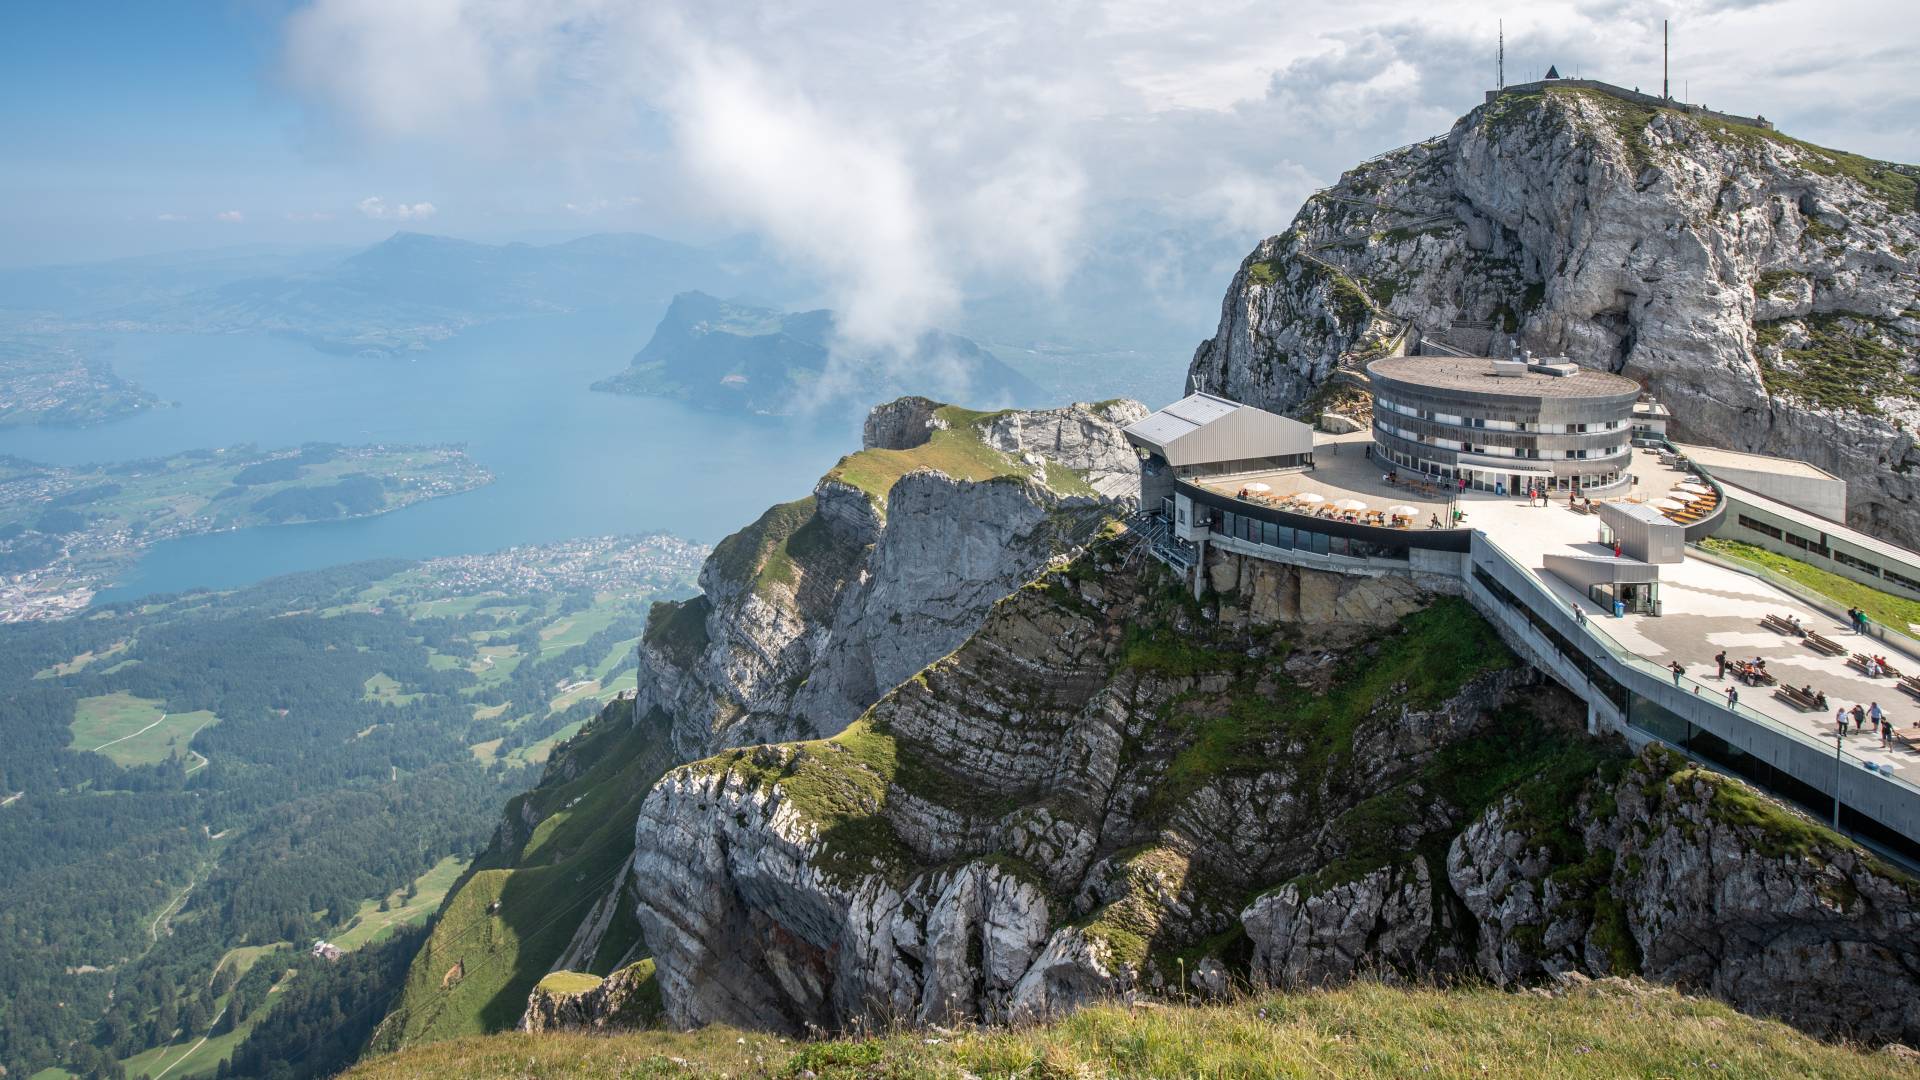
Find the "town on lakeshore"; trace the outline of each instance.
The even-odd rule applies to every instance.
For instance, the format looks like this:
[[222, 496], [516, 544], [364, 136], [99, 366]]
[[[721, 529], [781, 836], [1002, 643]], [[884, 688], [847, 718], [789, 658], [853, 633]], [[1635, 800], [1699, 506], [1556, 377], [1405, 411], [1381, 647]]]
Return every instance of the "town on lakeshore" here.
[[1199, 390], [1126, 429], [1141, 458], [1143, 513], [1150, 551], [1200, 593], [1232, 558], [1249, 558], [1360, 576], [1403, 575], [1432, 590], [1462, 595], [1521, 653], [1587, 703], [1589, 730], [1618, 732], [1635, 746], [1659, 740], [1803, 804], [1867, 840], [1914, 859], [1920, 852], [1920, 626], [1890, 624], [1835, 601], [1761, 564], [1771, 552], [1899, 597], [1920, 600], [1920, 555], [1846, 525], [1846, 482], [1804, 462], [1669, 441], [1668, 411], [1630, 378], [1516, 352], [1513, 356], [1392, 355], [1349, 375], [1366, 388], [1370, 415], [1324, 412], [1311, 425]]

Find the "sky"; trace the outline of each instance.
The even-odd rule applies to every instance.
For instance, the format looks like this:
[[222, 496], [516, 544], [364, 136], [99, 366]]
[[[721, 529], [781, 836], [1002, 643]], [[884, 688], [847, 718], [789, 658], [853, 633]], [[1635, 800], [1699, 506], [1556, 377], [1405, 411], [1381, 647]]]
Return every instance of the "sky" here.
[[1893, 160], [1920, 161], [1920, 81], [1911, 76], [1920, 22], [1893, 0], [1689, 0], [1494, 5], [1447, 0], [1018, 2], [559, 0], [223, 0], [169, 4], [64, 2], [0, 5], [0, 265], [32, 265], [231, 245], [361, 245], [406, 228], [485, 240], [548, 239], [633, 229], [692, 241], [751, 233], [833, 292], [854, 325], [880, 335], [936, 321], [980, 280], [1057, 288], [1120, 213], [1144, 215], [1255, 240], [1283, 229], [1304, 196], [1367, 156], [1443, 131], [1493, 84], [1496, 20], [1504, 21], [1509, 83], [1558, 69], [1650, 90], [1660, 83], [1660, 19], [1673, 19], [1673, 91], [1720, 110], [1763, 114], [1800, 138]]

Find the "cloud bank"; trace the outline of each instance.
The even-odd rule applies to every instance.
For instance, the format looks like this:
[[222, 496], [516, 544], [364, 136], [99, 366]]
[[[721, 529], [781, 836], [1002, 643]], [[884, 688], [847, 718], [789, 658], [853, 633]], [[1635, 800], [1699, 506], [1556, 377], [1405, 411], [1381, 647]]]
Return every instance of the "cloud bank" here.
[[437, 208], [430, 202], [403, 203], [389, 204], [380, 196], [369, 196], [356, 203], [359, 212], [365, 217], [376, 220], [397, 220], [402, 221], [423, 219], [433, 216]]
[[[323, 118], [375, 147], [452, 147], [482, 163], [488, 198], [510, 188], [570, 192], [541, 205], [657, 229], [688, 221], [757, 233], [829, 289], [849, 336], [899, 345], [982, 290], [1059, 290], [1107, 249], [1109, 223], [1147, 216], [1173, 230], [1231, 236], [1243, 247], [1284, 227], [1303, 197], [1361, 158], [1442, 131], [1493, 83], [1494, 12], [1464, 0], [1380, 0], [1257, 6], [1241, 0], [1146, 0], [1059, 4], [766, 0], [707, 6], [672, 0], [642, 6], [604, 0], [311, 0], [286, 23], [286, 78]], [[1766, 113], [1797, 134], [1891, 157], [1917, 156], [1920, 99], [1905, 60], [1920, 34], [1890, 0], [1835, 0], [1823, 5], [1819, 45], [1807, 45], [1802, 6], [1713, 0], [1537, 3], [1505, 13], [1509, 82], [1539, 74], [1549, 65], [1629, 85], [1658, 85], [1661, 18], [1675, 19], [1675, 86], [1719, 107]], [[424, 217], [432, 206], [362, 202], [368, 217]], [[1142, 281], [1169, 280], [1172, 267], [1140, 266]]]

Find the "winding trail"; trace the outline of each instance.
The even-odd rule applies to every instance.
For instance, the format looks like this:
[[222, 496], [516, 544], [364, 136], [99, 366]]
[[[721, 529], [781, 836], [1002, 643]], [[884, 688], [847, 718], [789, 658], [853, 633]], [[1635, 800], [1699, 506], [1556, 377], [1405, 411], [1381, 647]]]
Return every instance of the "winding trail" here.
[[195, 883], [190, 882], [180, 895], [174, 898], [150, 924], [149, 929], [150, 938], [157, 943], [160, 924], [167, 919], [186, 899], [190, 895]]
[[163, 712], [159, 719], [137, 731], [125, 736], [107, 742], [95, 747], [92, 752], [98, 752], [108, 747], [135, 737], [157, 726], [165, 720], [169, 714]]
[[217, 1026], [227, 1011], [227, 1007], [223, 1006], [219, 1013], [208, 1024], [208, 1034], [204, 1035], [164, 1069], [152, 1076], [150, 1080], [160, 1080], [182, 1062], [192, 1055], [211, 1038], [211, 1032]]

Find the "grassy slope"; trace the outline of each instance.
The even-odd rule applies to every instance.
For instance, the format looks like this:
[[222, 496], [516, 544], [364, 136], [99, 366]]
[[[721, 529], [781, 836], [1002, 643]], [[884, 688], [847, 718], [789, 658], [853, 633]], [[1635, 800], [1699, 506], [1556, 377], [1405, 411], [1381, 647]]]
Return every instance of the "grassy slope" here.
[[[614, 704], [568, 748], [569, 758], [586, 766], [572, 781], [542, 786], [508, 804], [507, 819], [517, 820], [523, 800], [532, 800], [542, 821], [518, 850], [489, 849], [444, 905], [432, 935], [414, 962], [404, 991], [376, 1043], [383, 1046], [412, 1044], [512, 1027], [524, 1010], [527, 994], [557, 959], [588, 910], [618, 874], [633, 849], [633, 825], [641, 799], [670, 763], [664, 724], [653, 718], [630, 723], [631, 705]], [[448, 972], [458, 964], [465, 973], [442, 987]], [[487, 910], [496, 900], [501, 906], [496, 914]]]
[[1882, 591], [1802, 561], [1742, 542], [1710, 537], [1703, 545], [1716, 553], [1755, 564], [1788, 578], [1840, 604], [1862, 608], [1878, 623], [1909, 633], [1909, 625], [1920, 624], [1920, 601], [1911, 600]]
[[405, 889], [398, 889], [388, 896], [389, 910], [380, 912], [377, 900], [362, 901], [348, 929], [332, 939], [332, 943], [345, 950], [352, 950], [384, 938], [396, 927], [415, 924], [426, 920], [438, 909], [445, 896], [466, 868], [467, 860], [458, 856], [448, 856], [423, 873], [413, 884], [417, 893], [412, 901], [405, 901]]
[[[893, 484], [908, 473], [920, 468], [932, 468], [956, 479], [979, 482], [1002, 477], [1027, 477], [1032, 471], [1025, 464], [987, 445], [979, 435], [980, 426], [1001, 415], [942, 405], [934, 414], [950, 426], [934, 432], [926, 443], [908, 450], [866, 449], [843, 458], [827, 475], [862, 489], [883, 512]], [[1074, 470], [1048, 465], [1047, 486], [1064, 495], [1094, 495], [1093, 489]]]
[[458, 1041], [364, 1062], [347, 1075], [365, 1080], [412, 1078], [725, 1076], [743, 1078], [813, 1075], [823, 1080], [857, 1077], [1401, 1077], [1821, 1076], [1834, 1078], [1920, 1076], [1920, 1069], [1887, 1055], [1817, 1042], [1780, 1024], [1746, 1017], [1718, 1003], [1681, 997], [1669, 991], [1608, 985], [1551, 999], [1479, 988], [1446, 991], [1361, 984], [1339, 990], [1259, 998], [1224, 1006], [1141, 1009], [1101, 1006], [1042, 1027], [931, 1036], [908, 1031], [872, 1040], [801, 1044], [717, 1027], [688, 1033], [650, 1032], [612, 1037], [579, 1035], [508, 1036]]
[[161, 702], [140, 698], [123, 691], [79, 700], [71, 726], [71, 748], [85, 751], [104, 746], [99, 752], [123, 767], [159, 763], [177, 751], [183, 758], [187, 756], [187, 740], [202, 727], [218, 721], [214, 714], [205, 710], [186, 713], [164, 713]]

